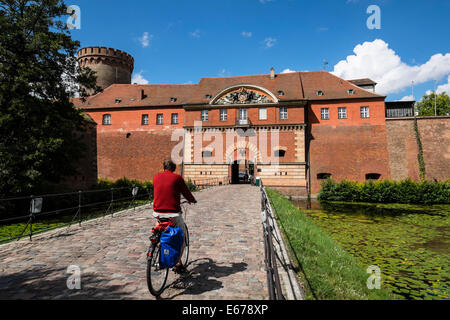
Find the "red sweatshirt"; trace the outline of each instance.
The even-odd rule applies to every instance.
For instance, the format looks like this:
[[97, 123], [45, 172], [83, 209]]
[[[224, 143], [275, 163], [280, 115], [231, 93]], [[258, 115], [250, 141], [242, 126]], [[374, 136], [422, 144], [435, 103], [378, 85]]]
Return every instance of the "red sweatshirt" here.
[[155, 212], [166, 213], [174, 213], [181, 212], [180, 201], [180, 197], [181, 193], [189, 202], [196, 202], [195, 198], [189, 190], [181, 176], [170, 171], [165, 171], [162, 173], [155, 175], [153, 179], [154, 193], [154, 197], [153, 208]]

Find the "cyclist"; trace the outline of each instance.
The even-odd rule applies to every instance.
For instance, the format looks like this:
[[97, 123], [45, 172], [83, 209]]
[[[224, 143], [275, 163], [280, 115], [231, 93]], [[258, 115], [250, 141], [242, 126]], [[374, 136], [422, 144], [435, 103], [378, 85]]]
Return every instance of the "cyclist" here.
[[[181, 228], [184, 234], [186, 233], [185, 226], [182, 216], [180, 201], [180, 195], [183, 195], [186, 200], [190, 203], [197, 203], [197, 201], [189, 190], [185, 182], [181, 176], [175, 173], [176, 165], [171, 159], [166, 159], [163, 163], [164, 172], [157, 174], [153, 177], [154, 196], [153, 209], [153, 216], [158, 219], [171, 219], [175, 225]], [[173, 270], [178, 273], [182, 273], [186, 271], [186, 267], [181, 264], [181, 257], [185, 247], [183, 243], [180, 259]]]

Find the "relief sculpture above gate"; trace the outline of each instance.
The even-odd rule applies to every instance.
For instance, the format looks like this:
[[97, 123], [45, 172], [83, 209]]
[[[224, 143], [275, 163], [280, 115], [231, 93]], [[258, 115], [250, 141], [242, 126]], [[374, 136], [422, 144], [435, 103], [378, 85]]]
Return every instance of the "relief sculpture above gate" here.
[[226, 105], [230, 104], [256, 104], [273, 103], [273, 101], [268, 97], [255, 91], [247, 89], [243, 87], [238, 90], [231, 92], [222, 97], [216, 101], [216, 104]]

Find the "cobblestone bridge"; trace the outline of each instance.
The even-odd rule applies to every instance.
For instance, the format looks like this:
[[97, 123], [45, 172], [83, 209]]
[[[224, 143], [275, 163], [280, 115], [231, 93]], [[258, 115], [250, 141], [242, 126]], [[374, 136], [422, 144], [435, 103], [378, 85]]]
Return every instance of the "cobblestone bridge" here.
[[[31, 242], [27, 239], [0, 246], [0, 299], [155, 299], [148, 291], [146, 284], [146, 251], [149, 244], [148, 236], [154, 223], [149, 206], [95, 220], [55, 231], [38, 236]], [[209, 189], [195, 194], [198, 204], [189, 208], [186, 221], [190, 231], [191, 250], [187, 276], [181, 278], [170, 271], [168, 286], [160, 299], [268, 299], [264, 255], [264, 245], [260, 215], [260, 193], [258, 188], [245, 185], [235, 185]], [[81, 289], [68, 290], [67, 281], [71, 274], [66, 272], [70, 265], [78, 266], [81, 271]]]

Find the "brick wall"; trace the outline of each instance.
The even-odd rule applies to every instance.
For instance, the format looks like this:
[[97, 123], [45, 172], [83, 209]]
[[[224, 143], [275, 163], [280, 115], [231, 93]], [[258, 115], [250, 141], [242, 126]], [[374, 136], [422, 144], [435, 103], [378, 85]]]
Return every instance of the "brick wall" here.
[[[426, 172], [425, 178], [429, 180], [443, 180], [450, 179], [450, 117], [440, 117], [436, 118], [430, 117], [418, 118], [418, 127], [421, 138]], [[414, 180], [419, 181], [419, 167], [417, 158], [418, 150], [413, 117], [406, 119], [395, 119], [387, 120], [386, 124], [388, 136], [388, 146], [392, 179], [397, 180], [401, 180], [409, 177]]]
[[[102, 132], [98, 133], [98, 149], [99, 177], [114, 180], [125, 177], [143, 181], [148, 180], [152, 180], [154, 175], [163, 170], [162, 165], [163, 160], [170, 157], [172, 149], [179, 143], [171, 141], [172, 130], [162, 130], [160, 131], [138, 131], [116, 132]], [[177, 166], [177, 172], [180, 173], [180, 166]], [[131, 134], [127, 138], [127, 133]]]
[[374, 126], [367, 125], [363, 126], [316, 126], [312, 128], [312, 137], [310, 149], [311, 163], [311, 190], [313, 194], [320, 190], [320, 180], [316, 178], [319, 173], [327, 173], [331, 174], [333, 179], [339, 181], [346, 179], [356, 181], [365, 181], [365, 175], [369, 173], [377, 173], [381, 175], [379, 179], [390, 179], [389, 162], [386, 139], [386, 127], [383, 125]]

